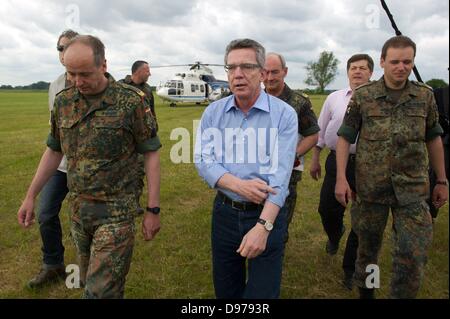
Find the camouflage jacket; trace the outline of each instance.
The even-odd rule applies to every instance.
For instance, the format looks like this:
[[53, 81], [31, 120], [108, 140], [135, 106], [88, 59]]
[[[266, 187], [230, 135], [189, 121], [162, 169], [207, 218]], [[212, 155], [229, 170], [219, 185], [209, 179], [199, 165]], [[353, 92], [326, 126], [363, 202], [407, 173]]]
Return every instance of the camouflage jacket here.
[[55, 101], [55, 107], [52, 113], [52, 127], [47, 142], [48, 147], [55, 151], [61, 151], [66, 155], [68, 163], [68, 182], [69, 194], [73, 211], [77, 213], [81, 219], [95, 224], [99, 224], [131, 218], [136, 210], [137, 199], [142, 187], [141, 174], [141, 164], [137, 161], [138, 153], [158, 150], [162, 146], [156, 133], [155, 123], [141, 91], [129, 86], [116, 82], [111, 75], [106, 74], [109, 84], [99, 100], [91, 105], [80, 93], [75, 87], [69, 87], [58, 94]]
[[358, 87], [349, 103], [343, 123], [337, 133], [351, 143], [354, 143], [359, 132], [356, 153], [356, 190], [360, 198], [365, 201], [383, 204], [397, 204], [401, 206], [427, 198], [429, 193], [428, 164], [427, 142], [440, 135], [442, 131], [438, 121], [438, 113], [432, 90], [426, 85], [409, 80], [396, 104], [389, 95], [382, 76], [382, 79]]
[[148, 83], [137, 84], [132, 81], [131, 76], [132, 75], [128, 75], [123, 79], [119, 80], [119, 82], [127, 84], [135, 87], [139, 89], [145, 93], [146, 98], [149, 105], [157, 126], [157, 131], [158, 129], [157, 120], [156, 116], [155, 107], [154, 97], [151, 88]]
[[318, 125], [317, 118], [312, 108], [312, 105], [307, 95], [303, 93], [294, 92], [286, 83], [281, 95], [277, 97], [290, 105], [294, 108], [298, 116], [298, 122], [299, 126], [298, 131], [302, 136], [307, 136], [312, 135], [320, 131], [320, 129]]
[[[320, 131], [320, 128], [317, 121], [317, 118], [312, 108], [312, 105], [307, 95], [303, 93], [298, 93], [294, 91], [285, 83], [282, 93], [277, 97], [293, 107], [297, 114], [298, 120], [298, 125], [299, 141], [306, 136], [312, 135]], [[295, 170], [303, 171], [304, 167], [304, 159], [303, 155], [300, 159], [296, 159], [294, 166]], [[300, 178], [298, 174], [292, 174], [290, 182], [295, 184]]]

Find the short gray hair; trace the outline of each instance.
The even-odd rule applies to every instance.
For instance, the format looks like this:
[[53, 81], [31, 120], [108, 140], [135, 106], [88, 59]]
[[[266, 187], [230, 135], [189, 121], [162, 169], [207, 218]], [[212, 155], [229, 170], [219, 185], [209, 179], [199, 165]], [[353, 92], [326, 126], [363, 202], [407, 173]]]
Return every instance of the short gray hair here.
[[286, 62], [285, 58], [281, 54], [273, 52], [271, 52], [267, 54], [266, 57], [270, 56], [274, 56], [278, 57], [281, 63], [282, 68], [285, 69], [286, 67]]
[[75, 43], [81, 43], [91, 48], [93, 52], [95, 66], [100, 67], [105, 60], [105, 47], [104, 45], [99, 38], [96, 37], [91, 35], [79, 35], [70, 40], [71, 41], [66, 45], [65, 49], [69, 48], [69, 47]]
[[226, 48], [224, 59], [225, 64], [227, 64], [227, 61], [228, 55], [232, 50], [249, 48], [255, 50], [257, 64], [261, 67], [259, 68], [264, 68], [265, 62], [265, 49], [261, 44], [256, 41], [251, 39], [246, 38], [244, 39], [236, 39], [230, 42]]

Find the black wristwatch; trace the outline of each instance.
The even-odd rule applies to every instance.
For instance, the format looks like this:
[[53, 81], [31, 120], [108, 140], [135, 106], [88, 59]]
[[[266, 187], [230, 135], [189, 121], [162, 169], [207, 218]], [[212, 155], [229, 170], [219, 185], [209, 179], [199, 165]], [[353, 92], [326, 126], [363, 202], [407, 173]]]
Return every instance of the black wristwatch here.
[[158, 215], [160, 212], [160, 207], [148, 207], [147, 205], [146, 210], [146, 211], [155, 215]]

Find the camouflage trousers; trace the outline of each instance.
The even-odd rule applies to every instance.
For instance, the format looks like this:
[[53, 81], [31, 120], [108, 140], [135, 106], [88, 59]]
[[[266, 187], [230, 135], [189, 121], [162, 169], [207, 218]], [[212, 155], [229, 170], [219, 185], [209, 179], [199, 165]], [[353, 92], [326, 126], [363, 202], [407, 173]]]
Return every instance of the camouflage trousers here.
[[129, 270], [133, 251], [135, 232], [135, 228], [134, 219], [130, 220], [105, 224], [94, 226], [81, 223], [79, 218], [72, 216], [71, 221], [71, 233], [76, 246], [79, 261], [80, 275], [80, 282], [85, 285], [84, 298], [92, 299], [99, 298], [105, 299], [108, 298], [123, 298], [125, 285], [126, 276]]
[[292, 220], [296, 204], [297, 196], [297, 185], [299, 181], [300, 181], [302, 176], [302, 172], [297, 170], [293, 170], [292, 173], [290, 180], [288, 190], [289, 188], [289, 194], [285, 201], [284, 207], [285, 206], [286, 207], [287, 219], [287, 226], [285, 235], [284, 239], [284, 243], [288, 243], [289, 233], [288, 228]]
[[[393, 221], [393, 231], [392, 272], [390, 288], [390, 298], [415, 298], [419, 290], [427, 260], [427, 253], [432, 241], [433, 227], [428, 205], [423, 201], [403, 206], [388, 205], [363, 202], [359, 198], [353, 204], [351, 211], [352, 228], [358, 236], [359, 242], [354, 280], [357, 287], [366, 288], [366, 278], [371, 273], [368, 265], [378, 265], [378, 257], [382, 242], [384, 230], [386, 226], [390, 210], [392, 211]], [[380, 287], [383, 283], [380, 278]]]

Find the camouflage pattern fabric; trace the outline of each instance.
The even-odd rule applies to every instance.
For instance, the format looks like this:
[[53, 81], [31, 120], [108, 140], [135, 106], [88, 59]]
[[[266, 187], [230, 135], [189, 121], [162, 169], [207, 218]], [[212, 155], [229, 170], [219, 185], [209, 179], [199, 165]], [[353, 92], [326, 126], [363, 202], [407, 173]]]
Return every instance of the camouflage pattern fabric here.
[[55, 151], [61, 151], [67, 156], [68, 164], [68, 171], [67, 175], [71, 210], [79, 212], [82, 223], [96, 225], [118, 221], [128, 220], [134, 217], [137, 206], [136, 200], [142, 189], [142, 163], [138, 161], [138, 153], [157, 150], [161, 145], [156, 134], [156, 124], [145, 101], [143, 92], [133, 87], [115, 82], [111, 75], [107, 74], [109, 83], [99, 102], [92, 105], [73, 87], [64, 90], [56, 96], [55, 108], [52, 114], [52, 130], [46, 144]]
[[306, 136], [312, 135], [320, 131], [320, 129], [317, 122], [317, 118], [312, 108], [312, 105], [307, 95], [303, 93], [294, 92], [286, 83], [281, 95], [277, 97], [293, 107], [296, 112], [298, 116], [298, 121], [299, 125], [298, 129], [298, 133], [305, 137]]
[[359, 132], [356, 152], [356, 168], [355, 173], [357, 200], [351, 209], [352, 219], [352, 226], [359, 239], [358, 255], [356, 263], [355, 284], [360, 287], [366, 287], [366, 267], [370, 264], [377, 264], [379, 252], [390, 208], [393, 216], [393, 263], [391, 283], [391, 298], [414, 298], [420, 286], [428, 250], [432, 237], [432, 222], [428, 207], [425, 202], [429, 191], [427, 142], [439, 136], [442, 130], [438, 122], [438, 113], [432, 90], [427, 86], [417, 82], [408, 81], [402, 91], [394, 97], [390, 95], [382, 76], [380, 80], [363, 85], [356, 89], [349, 103], [343, 123], [337, 134], [353, 144]]
[[409, 80], [396, 104], [389, 96], [383, 78], [382, 79], [358, 87], [349, 103], [343, 124], [337, 133], [351, 143], [355, 142], [357, 134], [359, 133], [356, 154], [356, 191], [362, 200], [375, 203], [406, 205], [428, 197], [429, 191], [428, 166], [428, 157], [426, 142], [440, 135], [442, 131], [438, 121], [438, 113], [432, 90], [423, 84]]
[[[390, 291], [390, 298], [415, 298], [421, 284], [427, 259], [427, 253], [432, 241], [432, 221], [428, 206], [424, 200], [404, 206], [391, 206], [393, 221], [393, 245], [392, 260], [393, 264]], [[379, 252], [382, 244], [383, 234], [388, 218], [390, 205], [363, 202], [358, 198], [353, 204], [351, 211], [352, 227], [359, 239], [358, 255], [354, 277], [354, 283], [359, 287], [366, 288], [366, 267], [371, 264], [377, 265]], [[380, 287], [385, 283], [380, 275]]]
[[292, 173], [289, 184], [288, 188], [289, 190], [289, 194], [285, 201], [284, 207], [285, 206], [286, 207], [287, 225], [286, 232], [284, 240], [285, 243], [287, 243], [289, 238], [289, 233], [288, 228], [292, 220], [295, 209], [297, 197], [297, 185], [299, 181], [300, 181], [302, 176], [302, 172], [301, 171], [293, 170]]
[[[312, 135], [320, 131], [317, 121], [317, 118], [312, 108], [312, 105], [307, 95], [303, 93], [294, 92], [285, 82], [284, 88], [279, 98], [293, 107], [297, 114], [299, 126], [298, 129], [298, 133], [304, 136]], [[285, 203], [287, 214], [287, 230], [285, 238], [285, 244], [288, 240], [289, 235], [288, 232], [288, 228], [292, 220], [295, 208], [297, 197], [297, 185], [301, 178], [302, 171], [293, 170], [292, 173], [289, 184], [289, 194], [285, 201]], [[299, 164], [296, 159], [294, 167]]]
[[129, 269], [134, 241], [134, 218], [138, 205], [137, 199], [141, 193], [143, 184], [142, 179], [143, 164], [138, 159], [138, 154], [156, 150], [162, 147], [156, 134], [156, 124], [143, 92], [131, 86], [116, 82], [111, 75], [107, 74], [108, 86], [100, 96], [87, 99], [74, 87], [67, 88], [56, 96], [55, 107], [52, 113], [52, 129], [47, 141], [48, 147], [55, 151], [61, 151], [66, 155], [68, 164], [67, 176], [72, 217], [71, 222], [73, 238], [78, 251], [81, 281], [85, 286], [85, 298], [123, 298], [125, 279]]
[[[146, 101], [149, 106], [154, 119], [154, 122], [156, 126], [156, 132], [158, 132], [159, 128], [156, 115], [155, 108], [154, 96], [150, 86], [148, 83], [137, 84], [132, 81], [131, 75], [127, 75], [124, 79], [119, 80], [118, 82], [130, 85], [142, 91], [145, 95]], [[143, 189], [143, 179], [145, 175], [144, 164], [144, 160], [143, 156], [139, 154], [138, 156], [138, 160], [142, 168], [140, 174], [143, 177], [140, 179], [142, 182], [141, 189]], [[137, 200], [139, 207], [139, 200], [141, 196], [142, 192], [137, 195]]]
[[132, 81], [131, 75], [127, 75], [124, 79], [119, 80], [119, 82], [127, 84], [139, 89], [140, 90], [145, 94], [148, 105], [150, 106], [151, 112], [154, 118], [156, 126], [156, 130], [158, 131], [158, 126], [155, 108], [154, 96], [150, 86], [148, 83], [137, 84]]
[[82, 224], [76, 211], [72, 216], [71, 225], [71, 231], [77, 250], [79, 258], [80, 274], [80, 281], [84, 284], [85, 288], [83, 297], [89, 299], [105, 298], [112, 299], [123, 298], [125, 285], [125, 280], [129, 270], [131, 262], [133, 250], [135, 234], [135, 227], [134, 220], [104, 224], [96, 226]]

